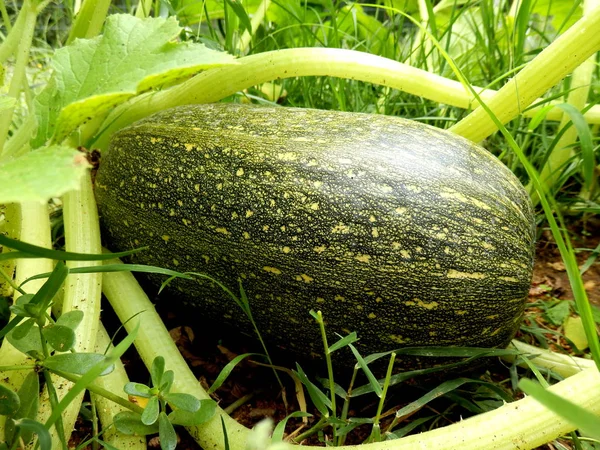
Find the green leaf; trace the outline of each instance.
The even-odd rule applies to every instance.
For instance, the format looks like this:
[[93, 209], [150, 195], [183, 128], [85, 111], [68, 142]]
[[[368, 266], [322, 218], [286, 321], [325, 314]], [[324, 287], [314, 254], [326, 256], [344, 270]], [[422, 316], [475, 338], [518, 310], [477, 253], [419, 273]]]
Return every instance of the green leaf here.
[[84, 315], [83, 311], [79, 310], [73, 310], [62, 314], [56, 321], [56, 325], [59, 325], [67, 327], [75, 331], [83, 319]]
[[171, 412], [168, 417], [172, 424], [186, 426], [194, 426], [199, 425], [208, 421], [213, 417], [216, 411], [216, 402], [210, 399], [200, 400], [200, 406], [198, 410], [194, 412], [187, 411], [182, 409], [178, 409]]
[[75, 332], [71, 328], [60, 325], [48, 325], [42, 329], [43, 336], [52, 347], [59, 352], [64, 352], [68, 351], [74, 347], [76, 339]]
[[234, 13], [238, 18], [240, 22], [241, 26], [241, 31], [245, 31], [252, 32], [252, 27], [250, 19], [243, 5], [239, 1], [235, 0], [225, 0], [228, 6], [232, 9]]
[[271, 439], [273, 443], [282, 442], [285, 429], [287, 423], [290, 418], [311, 417], [313, 415], [302, 411], [296, 411], [286, 416], [283, 420], [278, 423], [273, 431]]
[[16, 159], [10, 160], [0, 164], [0, 204], [28, 202], [44, 202], [53, 197], [57, 197], [79, 186], [79, 181], [89, 167], [87, 161], [81, 152], [66, 146], [53, 145], [26, 154]]
[[556, 414], [563, 417], [571, 423], [575, 425], [585, 434], [594, 439], [600, 439], [600, 418], [593, 413], [555, 394], [549, 390], [545, 389], [537, 383], [529, 379], [521, 379], [519, 383], [519, 388], [524, 392], [534, 398]]
[[313, 403], [322, 416], [326, 417], [330, 417], [330, 411], [332, 406], [331, 401], [315, 384], [310, 381], [300, 366], [301, 365], [296, 364], [298, 370], [293, 371], [303, 384], [306, 388]]
[[[57, 260], [63, 260], [92, 261], [107, 260], [127, 256], [143, 250], [143, 248], [130, 251], [117, 253], [91, 254], [71, 252], [66, 252], [54, 250], [34, 245], [24, 242], [18, 240], [12, 239], [0, 234], [0, 245], [17, 251], [0, 254], [0, 260], [23, 258], [47, 258]], [[49, 274], [44, 274], [43, 278], [47, 278]], [[37, 277], [32, 277], [28, 280], [37, 279]], [[21, 298], [31, 294], [24, 294]]]
[[41, 423], [31, 419], [24, 418], [15, 423], [20, 429], [28, 431], [28, 432], [37, 434], [38, 440], [39, 445], [42, 450], [52, 450], [52, 440], [49, 432], [47, 428]]
[[466, 383], [469, 383], [475, 381], [467, 378], [459, 378], [457, 379], [449, 380], [439, 385], [418, 399], [405, 406], [396, 412], [396, 416], [398, 418], [409, 415], [425, 406], [429, 402], [444, 395], [445, 394], [456, 389]]
[[15, 414], [19, 410], [20, 404], [20, 400], [18, 394], [15, 392], [8, 386], [0, 382], [0, 415], [5, 415], [9, 416]]
[[261, 356], [260, 354], [254, 353], [245, 353], [237, 356], [233, 359], [222, 369], [217, 378], [214, 382], [209, 388], [208, 393], [211, 394], [221, 387], [226, 380], [237, 365], [244, 359], [251, 356]]
[[163, 375], [165, 367], [165, 359], [161, 356], [157, 356], [153, 361], [151, 367], [150, 372], [152, 383], [154, 387], [160, 388], [161, 384], [161, 379]]
[[19, 331], [20, 326], [18, 326], [11, 332], [7, 334], [6, 338], [15, 348], [23, 353], [30, 355], [37, 358], [43, 355], [43, 349], [39, 329], [36, 324], [36, 326], [29, 328], [27, 334], [19, 339], [14, 336], [16, 330], [18, 336], [20, 335]]
[[163, 373], [161, 381], [161, 385], [159, 389], [162, 394], [167, 394], [169, 393], [171, 388], [174, 381], [174, 373], [172, 370], [168, 370]]
[[[18, 394], [20, 401], [19, 409], [14, 414], [12, 418], [16, 420], [25, 418], [34, 419], [37, 417], [39, 401], [39, 395], [40, 389], [39, 376], [37, 372], [31, 371], [25, 378], [19, 390]], [[14, 434], [16, 422], [11, 420], [6, 422], [5, 427], [5, 438], [12, 442]], [[31, 440], [34, 434], [29, 430], [22, 430], [20, 436], [27, 445]]]
[[546, 310], [545, 316], [552, 324], [557, 326], [562, 325], [569, 315], [570, 313], [570, 305], [568, 301], [559, 301], [557, 304]]
[[169, 404], [171, 406], [185, 411], [194, 412], [198, 411], [201, 405], [200, 400], [192, 395], [184, 393], [171, 393], [165, 395], [164, 398]]
[[595, 159], [592, 133], [591, 133], [589, 125], [581, 112], [572, 105], [566, 103], [557, 105], [569, 115], [572, 123], [575, 127], [579, 138], [579, 142], [581, 150], [582, 162], [581, 166], [584, 180], [584, 185], [589, 191], [595, 179], [594, 173], [596, 164]]
[[134, 435], [132, 434], [143, 436], [156, 433], [158, 432], [158, 424], [156, 423], [150, 426], [146, 425], [142, 423], [140, 414], [130, 411], [125, 411], [119, 413], [114, 416], [113, 421], [116, 429], [123, 434]]
[[153, 395], [150, 388], [146, 385], [140, 383], [132, 382], [128, 382], [124, 387], [124, 392], [130, 395], [146, 398], [148, 398]]
[[531, 13], [551, 18], [552, 27], [557, 31], [562, 32], [566, 31], [570, 26], [582, 17], [582, 2], [575, 2], [572, 0], [537, 0], [533, 2]]
[[148, 402], [141, 415], [141, 419], [142, 423], [146, 425], [150, 425], [156, 422], [159, 416], [160, 408], [159, 400], [157, 396], [151, 396], [148, 401]]
[[369, 368], [366, 362], [353, 345], [350, 344], [349, 346], [355, 357], [359, 366], [363, 371], [367, 377], [372, 388], [376, 395], [377, 395], [380, 399], [383, 393], [382, 387], [372, 372]]
[[328, 351], [330, 354], [341, 348], [342, 348], [357, 341], [358, 340], [357, 333], [353, 332], [342, 338], [333, 344], [334, 345], [329, 346]]
[[202, 70], [235, 62], [231, 55], [208, 49], [201, 44], [188, 42], [182, 43], [173, 42], [182, 30], [174, 17], [141, 19], [127, 14], [116, 14], [107, 18], [103, 35], [92, 39], [81, 39], [56, 51], [52, 64], [54, 72], [49, 84], [36, 99], [36, 112], [39, 125], [37, 134], [32, 143], [33, 147], [39, 147], [52, 137], [54, 142], [60, 142], [78, 127], [96, 117], [107, 114], [111, 109], [140, 92], [169, 85]]
[[160, 442], [162, 450], [174, 450], [177, 445], [177, 436], [175, 432], [174, 428], [165, 412], [161, 412], [158, 419], [159, 431]]
[[[62, 354], [56, 354], [49, 357], [43, 361], [43, 366], [50, 370], [64, 371], [65, 372], [79, 375], [83, 375], [96, 365], [107, 359], [105, 355], [94, 353], [66, 353]], [[102, 372], [103, 375], [110, 372], [110, 368]]]
[[585, 350], [589, 346], [585, 331], [581, 317], [577, 316], [578, 317], [569, 316], [566, 320], [563, 326], [564, 333], [566, 338], [570, 340], [580, 351]]
[[12, 335], [14, 339], [20, 340], [24, 338], [28, 335], [30, 331], [36, 324], [36, 319], [29, 318], [14, 328]]

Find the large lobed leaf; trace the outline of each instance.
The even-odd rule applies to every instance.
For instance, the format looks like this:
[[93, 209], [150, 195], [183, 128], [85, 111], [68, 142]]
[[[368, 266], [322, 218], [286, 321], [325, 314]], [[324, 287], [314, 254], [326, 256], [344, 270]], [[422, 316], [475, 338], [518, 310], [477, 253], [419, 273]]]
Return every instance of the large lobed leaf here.
[[175, 18], [156, 18], [142, 19], [123, 14], [108, 17], [103, 35], [90, 39], [78, 39], [71, 45], [56, 51], [52, 65], [54, 73], [47, 86], [36, 99], [36, 113], [38, 121], [38, 131], [32, 143], [34, 148], [42, 146], [51, 138], [56, 143], [60, 142], [79, 126], [96, 117], [105, 114], [111, 109], [140, 92], [167, 86], [203, 70], [235, 62], [229, 54], [208, 49], [204, 45], [189, 42], [181, 43], [173, 42], [182, 30]]
[[8, 161], [0, 164], [0, 204], [34, 201], [45, 202], [50, 198], [59, 196], [79, 186], [79, 181], [89, 166], [86, 159], [81, 152], [66, 146], [50, 146], [26, 154], [20, 158]]

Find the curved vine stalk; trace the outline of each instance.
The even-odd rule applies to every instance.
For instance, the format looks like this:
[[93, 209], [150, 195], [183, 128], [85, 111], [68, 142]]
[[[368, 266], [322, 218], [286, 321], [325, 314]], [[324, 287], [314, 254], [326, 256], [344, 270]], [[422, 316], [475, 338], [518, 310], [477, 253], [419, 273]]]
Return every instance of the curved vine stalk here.
[[[387, 58], [351, 50], [323, 48], [297, 48], [267, 52], [240, 58], [238, 64], [226, 66], [204, 72], [186, 82], [167, 90], [140, 95], [116, 108], [105, 120], [98, 135], [87, 147], [92, 148], [106, 149], [110, 136], [116, 131], [155, 112], [179, 105], [215, 102], [251, 86], [278, 79], [306, 76], [331, 76], [364, 81], [397, 89], [441, 103], [468, 109], [478, 104], [468, 89], [459, 82], [433, 74]], [[495, 90], [473, 87], [483, 100], [488, 102], [498, 94]], [[584, 115], [590, 123], [600, 123], [600, 108], [593, 108]], [[554, 107], [546, 116], [548, 120], [560, 120], [563, 111]], [[532, 117], [541, 109], [537, 107], [526, 111], [525, 116]]]

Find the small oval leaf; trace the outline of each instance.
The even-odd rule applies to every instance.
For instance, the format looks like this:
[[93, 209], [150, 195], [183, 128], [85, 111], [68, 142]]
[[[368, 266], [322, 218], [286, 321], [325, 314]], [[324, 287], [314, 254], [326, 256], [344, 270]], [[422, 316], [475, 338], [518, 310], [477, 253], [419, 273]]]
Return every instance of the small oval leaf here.
[[65, 353], [63, 354], [56, 354], [46, 358], [43, 362], [43, 366], [51, 370], [57, 370], [79, 375], [83, 375], [95, 365], [107, 358], [103, 355], [95, 353]]
[[0, 383], [0, 415], [4, 415], [8, 416], [12, 415], [17, 412], [20, 406], [20, 400], [18, 394], [5, 384]]
[[175, 450], [177, 443], [177, 436], [173, 426], [169, 420], [168, 416], [163, 412], [161, 412], [158, 419], [160, 441], [162, 450]]
[[55, 324], [65, 326], [73, 330], [76, 329], [83, 319], [84, 313], [80, 310], [73, 310], [62, 314], [57, 320]]
[[199, 410], [200, 406], [200, 400], [192, 395], [184, 393], [171, 393], [164, 396], [165, 400], [173, 407], [191, 412], [195, 412]]
[[118, 431], [124, 434], [145, 436], [146, 435], [158, 433], [158, 424], [154, 424], [149, 426], [142, 423], [140, 414], [129, 411], [123, 411], [114, 416], [113, 423]]
[[205, 399], [200, 401], [200, 408], [195, 412], [191, 412], [180, 409], [171, 412], [168, 417], [172, 424], [186, 426], [194, 426], [199, 425], [208, 421], [213, 417], [216, 411], [216, 402], [210, 399]]
[[50, 345], [58, 352], [66, 352], [73, 348], [76, 339], [75, 332], [69, 327], [56, 324], [47, 326], [42, 329], [42, 334]]
[[146, 406], [141, 416], [141, 420], [143, 424], [148, 425], [154, 424], [157, 420], [159, 415], [160, 409], [159, 401], [157, 396], [150, 397]]

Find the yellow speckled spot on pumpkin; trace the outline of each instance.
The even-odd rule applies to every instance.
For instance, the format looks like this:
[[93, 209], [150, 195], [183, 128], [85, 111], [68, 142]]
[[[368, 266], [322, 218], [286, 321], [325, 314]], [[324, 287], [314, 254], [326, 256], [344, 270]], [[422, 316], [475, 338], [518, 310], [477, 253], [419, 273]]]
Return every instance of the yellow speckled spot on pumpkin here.
[[282, 152], [284, 153], [279, 153], [277, 154], [277, 158], [283, 161], [295, 161], [298, 157], [298, 155], [296, 153], [292, 152]]
[[400, 253], [402, 257], [406, 259], [410, 259], [411, 257], [411, 255], [409, 251], [407, 250], [401, 250]]
[[436, 233], [435, 236], [437, 239], [443, 240], [447, 238], [447, 235], [444, 233], [439, 232], [441, 233]]
[[324, 245], [320, 245], [322, 246], [315, 246], [313, 249], [315, 252], [319, 254], [325, 251], [327, 247]]
[[280, 228], [282, 232], [285, 232], [286, 230], [286, 226], [284, 225], [283, 224]]
[[176, 214], [174, 209], [171, 209], [169, 213], [170, 216], [175, 216], [175, 214]]
[[401, 247], [401, 243], [397, 242], [392, 242], [392, 248], [395, 250], [399, 249]]
[[315, 279], [305, 274], [301, 274], [295, 276], [296, 281], [302, 281], [306, 283], [309, 283], [313, 281]]
[[345, 300], [346, 299], [342, 296], [338, 294], [336, 296], [335, 294], [334, 300], [340, 301], [344, 302]]
[[310, 208], [313, 210], [318, 210], [319, 208], [319, 203], [317, 202], [310, 204]]
[[323, 182], [319, 181], [315, 181], [314, 183], [313, 181], [313, 185], [317, 188], [319, 188], [323, 186]]
[[208, 264], [210, 260], [210, 257], [207, 255], [202, 255], [202, 258], [206, 261], [204, 262]]
[[244, 170], [243, 168], [239, 168], [236, 172], [236, 175], [241, 177], [242, 176], [244, 175]]
[[269, 203], [271, 207], [273, 207], [277, 204], [276, 203], [274, 199], [270, 199]]
[[372, 230], [372, 236], [375, 238], [379, 237], [379, 233], [378, 228], [374, 227]]
[[127, 220], [124, 220], [123, 223], [125, 226], [129, 226], [129, 224]]
[[445, 192], [441, 192], [440, 195], [443, 198], [447, 198], [456, 200], [465, 203], [469, 202], [468, 201], [467, 197], [463, 194], [459, 192], [449, 189], [448, 188]]
[[200, 184], [195, 184], [194, 187], [194, 189], [198, 192], [200, 192]]
[[278, 268], [268, 266], [264, 266], [263, 269], [264, 270], [271, 273], [278, 275], [282, 273]]
[[170, 236], [165, 234], [165, 235], [162, 236], [162, 239], [166, 242], [168, 242], [170, 238]]
[[466, 310], [459, 310], [455, 311], [455, 314], [459, 315], [463, 315], [467, 314], [468, 311]]
[[375, 319], [377, 316], [373, 313], [372, 312], [368, 314], [368, 318], [371, 319]]
[[495, 250], [497, 248], [491, 244], [490, 244], [486, 242], [482, 242], [481, 245], [483, 248], [491, 250]]
[[177, 203], [180, 207], [183, 206], [183, 201], [179, 200], [177, 200]]
[[282, 252], [286, 254], [290, 253], [291, 251], [290, 247], [286, 246], [285, 245], [282, 249]]
[[316, 299], [317, 303], [324, 303], [325, 301], [325, 299], [321, 297], [317, 297]]
[[449, 254], [451, 253], [449, 252], [451, 252], [449, 247], [447, 246], [445, 247], [444, 248], [444, 253]]
[[237, 213], [235, 212], [234, 211], [231, 215], [232, 220], [233, 219], [237, 219], [239, 217]]
[[517, 278], [508, 276], [500, 276], [502, 277], [497, 277], [501, 280], [509, 282], [513, 282], [517, 283], [520, 281]]
[[382, 301], [384, 300], [380, 297], [376, 297], [375, 301], [378, 303], [384, 302]]
[[429, 302], [425, 302], [417, 298], [416, 298], [411, 301], [405, 301], [404, 304], [408, 306], [416, 306], [424, 308], [430, 310], [437, 308], [439, 305], [439, 303], [435, 301]]
[[391, 335], [387, 336], [389, 337], [389, 339], [398, 344], [403, 344], [408, 342], [410, 340], [403, 337], [404, 336], [391, 334]]
[[431, 335], [432, 337], [437, 335], [438, 333], [435, 331], [430, 331], [429, 333], [430, 337]]
[[266, 232], [267, 231], [268, 231], [270, 227], [268, 226], [270, 225], [264, 225], [262, 228], [262, 230]]
[[175, 266], [178, 266], [179, 265], [179, 261], [177, 259], [173, 259], [172, 261]]
[[392, 192], [393, 190], [393, 188], [391, 186], [387, 185], [380, 185], [379, 188], [382, 192], [387, 193]]
[[192, 144], [187, 143], [183, 145], [186, 147], [184, 148], [188, 151], [191, 151], [195, 146]]
[[332, 228], [331, 233], [345, 234], [349, 232], [349, 227], [340, 222], [339, 224]]
[[473, 272], [472, 273], [468, 272], [463, 272], [452, 269], [450, 269], [447, 273], [447, 277], [449, 278], [466, 279], [482, 279], [486, 278], [487, 275], [483, 273]]
[[245, 231], [244, 233], [243, 231], [243, 237], [246, 239], [250, 239], [250, 237], [251, 237], [249, 233]]
[[224, 227], [218, 227], [214, 230], [217, 232], [223, 234], [228, 235], [232, 234]]
[[247, 218], [251, 217], [254, 213], [253, 211], [249, 210], [247, 210], [245, 216]]

